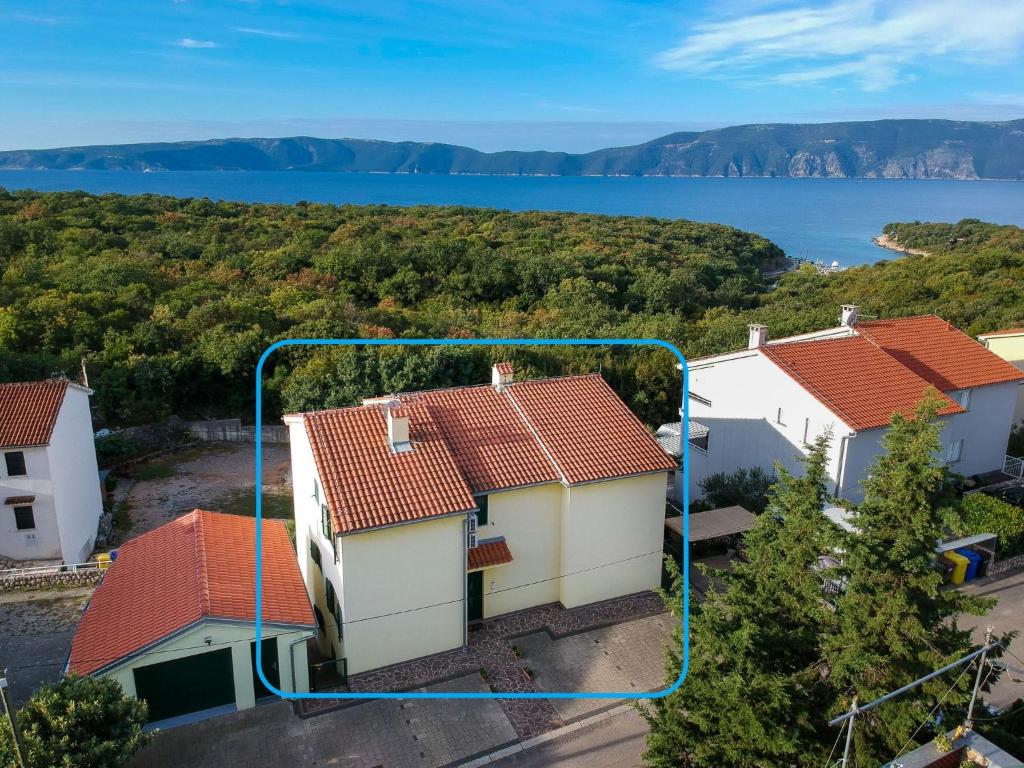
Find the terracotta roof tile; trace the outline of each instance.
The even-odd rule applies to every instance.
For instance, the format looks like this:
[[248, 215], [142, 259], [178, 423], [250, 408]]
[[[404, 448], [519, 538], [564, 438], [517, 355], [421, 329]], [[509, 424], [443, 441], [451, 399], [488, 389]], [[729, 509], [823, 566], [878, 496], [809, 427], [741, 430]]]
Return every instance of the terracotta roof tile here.
[[651, 472], [677, 469], [678, 463], [665, 452], [650, 433], [599, 374], [588, 375], [520, 382], [508, 387], [506, 391], [518, 406], [570, 485]]
[[473, 571], [509, 563], [514, 561], [504, 536], [479, 542], [477, 547], [469, 549], [467, 553], [468, 558], [467, 571]]
[[514, 371], [513, 365], [509, 362], [500, 362], [495, 364], [495, 367], [498, 373], [504, 375], [512, 375]]
[[895, 359], [941, 391], [950, 391], [1007, 382], [1024, 380], [1024, 373], [942, 319], [933, 315], [860, 322], [855, 326], [858, 333], [876, 344]]
[[[866, 339], [856, 336], [842, 338], [772, 344], [760, 348], [764, 354], [853, 429], [864, 430], [888, 425], [894, 413], [911, 415], [930, 384]], [[939, 411], [941, 415], [964, 412], [960, 406], [943, 395], [946, 405]]]
[[0, 384], [0, 447], [39, 446], [48, 444], [68, 386], [68, 381], [63, 378], [44, 381]]
[[[255, 621], [255, 546], [256, 522], [254, 518], [196, 510], [125, 543], [93, 595], [80, 622], [73, 641], [69, 666], [71, 672], [87, 675], [135, 653], [204, 618]], [[313, 614], [284, 523], [278, 520], [262, 520], [262, 618], [265, 623], [315, 627]]]
[[387, 438], [386, 405], [379, 404], [307, 413], [304, 421], [335, 529], [343, 533], [474, 509], [476, 505], [427, 403], [407, 402], [402, 405], [400, 415], [408, 416], [412, 450], [395, 454], [391, 449]]

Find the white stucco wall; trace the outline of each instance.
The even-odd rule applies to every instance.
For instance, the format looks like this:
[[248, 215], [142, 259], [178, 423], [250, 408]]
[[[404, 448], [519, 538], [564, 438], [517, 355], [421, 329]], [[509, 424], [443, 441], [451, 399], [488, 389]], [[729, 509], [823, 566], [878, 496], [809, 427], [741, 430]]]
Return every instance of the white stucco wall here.
[[752, 350], [712, 362], [692, 364], [690, 370], [690, 390], [712, 401], [709, 406], [694, 399], [690, 400], [690, 417], [710, 428], [707, 454], [691, 447], [690, 456], [689, 490], [691, 501], [702, 497], [699, 482], [712, 474], [759, 466], [771, 473], [775, 461], [798, 474], [804, 470], [798, 457], [806, 455], [805, 442], [812, 441], [826, 430], [831, 430], [829, 474], [833, 487], [838, 474], [840, 437], [851, 432], [848, 426], [773, 363]]
[[[255, 706], [255, 695], [251, 645], [256, 639], [255, 625], [207, 620], [184, 633], [159, 645], [113, 669], [96, 675], [117, 680], [128, 695], [137, 696], [133, 669], [227, 647], [231, 647], [236, 704], [239, 710]], [[263, 624], [262, 639], [276, 637], [281, 690], [288, 692], [309, 692], [308, 664], [305, 642], [294, 642], [312, 636], [309, 630]], [[293, 662], [295, 681], [294, 688], [292, 683]]]
[[561, 558], [560, 601], [568, 608], [654, 588], [660, 583], [667, 472], [583, 485], [563, 489], [561, 537]]
[[[983, 340], [984, 345], [995, 354], [1011, 363], [1019, 369], [1024, 370], [1024, 334], [1017, 334], [1008, 336], [992, 337]], [[1024, 422], [1024, 386], [1017, 385], [1016, 405], [1013, 416], [1013, 424], [1019, 424]]]
[[560, 600], [559, 584], [561, 549], [561, 504], [563, 485], [551, 483], [546, 485], [488, 494], [488, 523], [477, 530], [480, 540], [504, 535], [513, 558], [513, 563], [483, 570], [484, 618]]
[[966, 476], [1002, 469], [1020, 386], [1015, 382], [975, 388], [971, 390], [968, 412], [950, 417], [942, 436], [944, 448], [952, 441], [958, 439], [965, 440], [961, 461], [950, 465], [950, 470]]
[[[0, 504], [0, 556], [15, 560], [62, 558], [62, 553], [50, 474], [50, 464], [46, 447], [35, 447], [23, 448], [13, 446], [0, 449], [0, 502], [9, 497], [29, 495], [36, 496], [32, 503], [35, 529], [17, 531], [13, 506]], [[20, 451], [24, 454], [27, 475], [12, 477], [7, 475], [6, 463], [2, 454], [10, 451]]]
[[55, 424], [48, 452], [53, 496], [56, 512], [62, 556], [67, 563], [78, 563], [88, 559], [94, 546], [99, 519], [103, 511], [88, 392], [74, 385], [69, 385]]
[[344, 653], [350, 674], [461, 647], [465, 624], [464, 589], [465, 579], [464, 530], [465, 514], [459, 514], [343, 536], [340, 541], [344, 588], [340, 596], [343, 614]]

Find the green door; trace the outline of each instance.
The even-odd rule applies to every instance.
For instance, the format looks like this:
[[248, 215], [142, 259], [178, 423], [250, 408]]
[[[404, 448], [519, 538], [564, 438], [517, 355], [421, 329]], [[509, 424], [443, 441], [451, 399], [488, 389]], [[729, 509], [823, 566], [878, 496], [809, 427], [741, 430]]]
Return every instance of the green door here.
[[217, 650], [136, 668], [134, 674], [137, 698], [146, 700], [149, 706], [149, 721], [153, 722], [190, 713], [234, 703], [235, 697], [231, 652], [230, 648]]
[[467, 574], [467, 618], [469, 622], [480, 621], [483, 617], [483, 571], [475, 571]]
[[[262, 643], [262, 668], [265, 677], [274, 687], [280, 689], [280, 679], [277, 642], [276, 637], [264, 639]], [[263, 684], [258, 675], [256, 659], [256, 643], [254, 640], [250, 645], [255, 699], [259, 699], [276, 695]]]

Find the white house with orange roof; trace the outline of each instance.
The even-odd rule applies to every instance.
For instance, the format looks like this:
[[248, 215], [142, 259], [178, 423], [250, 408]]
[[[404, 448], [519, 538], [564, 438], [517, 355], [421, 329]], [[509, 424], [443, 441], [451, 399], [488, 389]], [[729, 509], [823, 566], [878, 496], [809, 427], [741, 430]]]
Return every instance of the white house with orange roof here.
[[599, 374], [515, 382], [510, 364], [495, 365], [491, 384], [420, 392], [367, 400], [360, 406], [285, 416], [291, 442], [297, 549], [300, 567], [321, 626], [320, 643], [323, 654], [344, 661], [348, 673], [356, 673], [460, 647], [465, 643], [467, 623], [534, 606], [556, 602], [571, 607], [649, 590], [660, 583], [667, 473], [677, 466]]
[[94, 546], [100, 517], [103, 511], [89, 401], [92, 391], [64, 378], [43, 381], [0, 384], [0, 557], [16, 560], [60, 559], [68, 563], [80, 563], [88, 558]]
[[[1015, 327], [1000, 330], [980, 335], [978, 339], [988, 350], [1009, 362], [1017, 368], [1024, 371], [1024, 327]], [[1014, 415], [1014, 424], [1021, 424], [1024, 420], [1024, 387], [1022, 387], [1019, 394]]]
[[[256, 670], [256, 519], [248, 517], [196, 510], [124, 543], [89, 602], [74, 635], [67, 672], [116, 680], [127, 694], [148, 701], [150, 721], [168, 725], [251, 707], [259, 700], [273, 696]], [[306, 641], [316, 633], [315, 620], [283, 520], [262, 520], [262, 608], [261, 649], [263, 677], [276, 688], [286, 692], [309, 691]]]
[[829, 459], [830, 493], [856, 503], [863, 499], [862, 481], [882, 447], [882, 440], [893, 413], [911, 414], [930, 386], [938, 390], [943, 401], [939, 414], [942, 424], [942, 455], [952, 471], [967, 477], [1002, 469], [1016, 400], [1024, 374], [942, 319], [932, 315], [860, 322], [856, 305], [844, 305], [838, 327], [771, 341], [764, 326], [751, 325], [748, 349], [689, 361], [691, 426], [700, 426], [700, 442], [690, 438], [690, 498], [700, 498], [700, 482], [711, 474], [758, 466], [770, 471], [775, 461], [793, 471], [801, 472], [800, 456], [806, 455], [808, 443], [827, 431], [831, 433]]

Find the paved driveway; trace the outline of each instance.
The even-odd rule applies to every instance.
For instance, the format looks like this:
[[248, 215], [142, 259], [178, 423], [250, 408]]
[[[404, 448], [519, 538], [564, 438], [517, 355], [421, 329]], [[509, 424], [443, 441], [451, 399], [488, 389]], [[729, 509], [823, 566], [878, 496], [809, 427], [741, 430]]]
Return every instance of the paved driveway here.
[[[979, 643], [983, 640], [986, 626], [991, 624], [997, 636], [1015, 630], [1020, 636], [1009, 645], [1010, 652], [1024, 660], [1024, 572], [1012, 575], [986, 583], [968, 584], [963, 590], [974, 595], [997, 598], [997, 605], [985, 616], [962, 616], [959, 622], [961, 626], [972, 628], [974, 640]], [[1000, 680], [986, 697], [987, 701], [996, 707], [1005, 708], [1019, 698], [1024, 698], [1024, 683], [1013, 682], [1005, 672]], [[1024, 662], [1006, 654], [1005, 661], [1012, 666], [1024, 669]]]
[[61, 591], [17, 592], [0, 593], [0, 667], [8, 666], [12, 700], [17, 707], [23, 704], [35, 689], [44, 683], [57, 681], [70, 652], [72, 638], [84, 605], [94, 588], [88, 587]]

